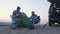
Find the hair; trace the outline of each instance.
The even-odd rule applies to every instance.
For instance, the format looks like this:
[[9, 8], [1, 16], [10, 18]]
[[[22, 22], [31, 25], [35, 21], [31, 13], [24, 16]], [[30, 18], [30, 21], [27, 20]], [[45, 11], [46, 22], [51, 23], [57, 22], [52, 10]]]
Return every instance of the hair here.
[[34, 11], [31, 12], [34, 13]]
[[17, 9], [21, 9], [18, 5]]

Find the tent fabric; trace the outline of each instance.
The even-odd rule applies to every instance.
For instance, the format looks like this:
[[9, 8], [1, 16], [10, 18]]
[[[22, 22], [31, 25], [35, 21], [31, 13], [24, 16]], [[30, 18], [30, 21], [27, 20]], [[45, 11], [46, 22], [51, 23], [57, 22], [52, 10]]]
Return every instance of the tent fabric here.
[[27, 16], [23, 11], [21, 14], [22, 15], [22, 19], [26, 27], [30, 27], [29, 20]]

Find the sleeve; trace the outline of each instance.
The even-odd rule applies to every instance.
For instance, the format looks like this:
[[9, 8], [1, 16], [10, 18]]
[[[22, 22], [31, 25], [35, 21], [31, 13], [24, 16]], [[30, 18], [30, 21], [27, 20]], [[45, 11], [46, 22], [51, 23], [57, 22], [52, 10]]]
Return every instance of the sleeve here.
[[29, 19], [31, 19], [32, 16], [31, 15]]

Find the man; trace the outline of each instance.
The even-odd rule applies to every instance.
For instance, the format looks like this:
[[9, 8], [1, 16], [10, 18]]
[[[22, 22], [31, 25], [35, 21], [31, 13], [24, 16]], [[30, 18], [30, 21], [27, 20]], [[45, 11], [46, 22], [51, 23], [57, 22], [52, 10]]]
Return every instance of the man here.
[[17, 7], [17, 9], [13, 11], [12, 18], [12, 23], [13, 21], [12, 26], [14, 29], [18, 26], [16, 25], [20, 24], [21, 25], [23, 21], [22, 20], [22, 16], [20, 10], [22, 9], [19, 7]]
[[40, 21], [40, 17], [36, 15], [34, 11], [32, 11], [32, 15], [29, 19], [29, 23], [30, 23], [32, 27], [30, 27], [34, 29], [34, 24], [36, 24]]
[[20, 12], [21, 8], [20, 7], [16, 7], [18, 8], [14, 11], [13, 10], [12, 19], [13, 25], [12, 23], [14, 29], [15, 28], [17, 27], [17, 25], [28, 27], [30, 27], [30, 26], [28, 22], [29, 22], [27, 15], [23, 12]]

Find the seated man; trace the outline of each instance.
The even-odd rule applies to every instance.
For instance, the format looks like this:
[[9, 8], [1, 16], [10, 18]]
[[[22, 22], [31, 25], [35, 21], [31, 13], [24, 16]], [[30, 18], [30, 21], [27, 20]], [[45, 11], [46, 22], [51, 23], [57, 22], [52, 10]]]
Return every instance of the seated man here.
[[36, 23], [40, 22], [40, 16], [38, 16], [33, 12], [35, 11], [32, 11], [32, 15], [29, 19], [29, 23], [33, 26], [31, 27], [34, 28], [34, 24], [38, 24]]
[[14, 12], [13, 10], [12, 19], [13, 25], [12, 23], [13, 28], [16, 28], [18, 24], [23, 25], [22, 15], [21, 14], [20, 9], [22, 8], [18, 7], [17, 8]]
[[17, 25], [28, 27], [30, 27], [30, 24], [28, 23], [29, 21], [27, 16], [24, 12], [20, 12], [20, 9], [22, 8], [18, 7], [17, 6], [17, 10], [14, 11], [12, 15], [12, 20], [13, 24], [12, 25], [14, 29], [15, 27], [16, 29]]

